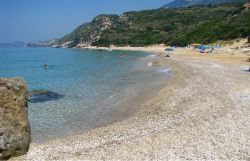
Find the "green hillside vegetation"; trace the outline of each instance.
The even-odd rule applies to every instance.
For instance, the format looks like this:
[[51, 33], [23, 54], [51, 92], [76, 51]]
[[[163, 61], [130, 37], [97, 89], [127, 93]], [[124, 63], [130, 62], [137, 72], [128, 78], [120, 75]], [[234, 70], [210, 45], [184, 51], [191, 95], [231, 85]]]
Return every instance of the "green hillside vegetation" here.
[[[226, 4], [228, 5], [210, 6], [194, 6], [186, 8], [172, 9], [159, 9], [134, 12], [127, 12], [120, 16], [110, 15], [109, 17], [112, 24], [106, 29], [101, 32], [99, 38], [91, 42], [91, 45], [102, 46], [110, 46], [111, 44], [119, 46], [144, 46], [163, 43], [176, 46], [185, 46], [194, 43], [205, 43], [203, 44], [213, 43], [219, 40], [229, 40], [241, 37], [246, 39], [250, 34], [250, 11], [245, 9], [242, 4]], [[85, 24], [77, 29], [72, 33], [64, 37], [61, 41], [62, 43], [71, 40], [74, 42], [69, 47], [74, 47], [78, 43], [84, 40], [84, 42], [91, 40], [91, 33], [96, 32], [98, 28], [102, 27], [102, 22], [95, 22], [95, 20], [90, 23]]]

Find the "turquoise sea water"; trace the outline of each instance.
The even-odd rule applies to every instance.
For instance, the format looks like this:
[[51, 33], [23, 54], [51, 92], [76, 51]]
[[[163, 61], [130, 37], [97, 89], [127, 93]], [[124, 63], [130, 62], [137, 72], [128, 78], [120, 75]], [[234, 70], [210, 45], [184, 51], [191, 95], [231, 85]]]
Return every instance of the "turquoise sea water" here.
[[[141, 96], [151, 97], [150, 93], [153, 93], [154, 89], [159, 88], [165, 83], [168, 76], [168, 70], [156, 66], [152, 66], [152, 62], [157, 61], [157, 57], [144, 52], [106, 51], [83, 50], [77, 49], [30, 48], [0, 48], [0, 77], [23, 77], [28, 83], [30, 90], [41, 89], [46, 89], [65, 96], [61, 99], [36, 103], [29, 103], [29, 117], [31, 125], [33, 141], [44, 141], [58, 137], [62, 137], [71, 134], [76, 134], [97, 127], [120, 120], [134, 112], [139, 104], [140, 100], [147, 99]], [[42, 66], [45, 64], [49, 64], [47, 70]]]

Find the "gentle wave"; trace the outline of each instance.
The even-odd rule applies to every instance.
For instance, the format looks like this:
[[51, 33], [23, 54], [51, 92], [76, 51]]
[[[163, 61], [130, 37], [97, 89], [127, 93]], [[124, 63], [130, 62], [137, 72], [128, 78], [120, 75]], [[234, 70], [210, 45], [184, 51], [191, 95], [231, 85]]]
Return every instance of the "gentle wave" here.
[[158, 72], [163, 73], [168, 73], [172, 70], [169, 68], [161, 68], [163, 69], [159, 69]]
[[147, 57], [154, 58], [152, 57], [156, 57], [156, 55], [152, 54], [147, 56]]
[[154, 64], [152, 62], [148, 62], [147, 65], [149, 67], [150, 67]]

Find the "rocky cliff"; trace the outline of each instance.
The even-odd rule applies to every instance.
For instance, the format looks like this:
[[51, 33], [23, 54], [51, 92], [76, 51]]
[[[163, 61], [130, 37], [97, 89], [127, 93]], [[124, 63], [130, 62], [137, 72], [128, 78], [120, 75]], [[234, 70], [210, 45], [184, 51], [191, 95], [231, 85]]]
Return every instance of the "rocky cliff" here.
[[4, 159], [8, 159], [9, 157], [18, 156], [24, 154], [28, 151], [30, 140], [30, 136], [31, 132], [29, 123], [28, 118], [28, 89], [26, 83], [23, 79], [17, 78], [10, 78], [6, 79], [0, 79], [0, 160]]
[[100, 39], [101, 35], [103, 32], [111, 27], [117, 18], [119, 16], [115, 15], [99, 15], [92, 20], [92, 22], [83, 24], [77, 28], [71, 33], [67, 35], [61, 39], [59, 41], [58, 47], [77, 47], [88, 46], [97, 41]]

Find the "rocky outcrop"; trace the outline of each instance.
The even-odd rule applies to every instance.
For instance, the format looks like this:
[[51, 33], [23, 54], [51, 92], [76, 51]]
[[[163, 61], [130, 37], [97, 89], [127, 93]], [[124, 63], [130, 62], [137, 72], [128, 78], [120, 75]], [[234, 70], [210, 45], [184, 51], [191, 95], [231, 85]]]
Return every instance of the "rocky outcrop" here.
[[0, 79], [0, 160], [9, 158], [15, 156], [23, 155], [28, 151], [30, 140], [30, 136], [31, 132], [29, 123], [28, 118], [28, 89], [26, 83], [23, 79], [19, 78], [6, 78], [4, 79]]
[[244, 6], [246, 10], [250, 10], [250, 1], [248, 1], [248, 2], [244, 4]]
[[82, 37], [76, 46], [76, 48], [79, 47], [85, 46], [89, 46], [94, 42], [98, 41], [100, 38], [102, 33], [106, 30], [110, 28], [113, 22], [112, 21], [110, 17], [105, 15], [102, 15], [95, 17], [93, 21], [92, 21], [90, 26], [89, 27], [89, 34], [88, 32], [89, 39], [84, 38]]
[[104, 31], [110, 29], [110, 28], [113, 24], [114, 21], [117, 21], [118, 17], [117, 15], [107, 15], [103, 14], [103, 15], [96, 16], [91, 22], [82, 24], [82, 25], [77, 28], [71, 33], [59, 40], [59, 47], [67, 47], [71, 48], [75, 47], [76, 48], [88, 46], [93, 45], [91, 44], [99, 40], [101, 36]]

